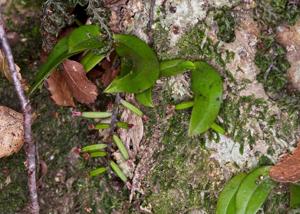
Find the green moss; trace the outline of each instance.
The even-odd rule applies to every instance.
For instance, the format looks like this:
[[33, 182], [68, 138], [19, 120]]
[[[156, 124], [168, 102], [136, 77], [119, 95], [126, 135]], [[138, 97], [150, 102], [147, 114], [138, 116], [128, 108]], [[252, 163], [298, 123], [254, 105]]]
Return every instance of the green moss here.
[[214, 14], [214, 19], [216, 22], [218, 26], [217, 36], [219, 40], [229, 43], [229, 42], [233, 42], [235, 39], [235, 27], [236, 25], [234, 17], [233, 17], [231, 9], [227, 7], [225, 7], [216, 11], [215, 16]]
[[203, 23], [199, 23], [184, 35], [180, 39], [177, 44], [179, 49], [177, 56], [181, 58], [196, 59], [194, 60], [202, 59], [209, 62], [214, 62], [218, 64], [225, 69], [225, 64], [232, 60], [234, 56], [234, 53], [227, 50], [221, 50], [219, 47], [220, 42], [215, 43], [209, 38], [205, 29], [210, 27]]
[[289, 62], [287, 61], [285, 49], [276, 42], [274, 36], [261, 36], [261, 40], [258, 44], [257, 51], [255, 57], [255, 63], [261, 71], [257, 77], [258, 81], [262, 83], [265, 89], [271, 96], [277, 93], [282, 91], [286, 86], [288, 82], [287, 77], [287, 70], [290, 66]]
[[171, 119], [169, 127], [163, 138], [164, 150], [157, 155], [156, 166], [150, 175], [149, 180], [152, 191], [149, 189], [146, 195], [146, 201], [143, 206], [151, 206], [154, 213], [185, 213], [190, 210], [200, 208], [211, 212], [214, 208], [216, 203], [216, 199], [214, 195], [215, 190], [214, 179], [210, 178], [209, 175], [216, 167], [208, 158], [208, 154], [202, 147], [201, 141], [205, 139], [199, 138], [192, 139], [188, 137], [186, 132], [188, 124], [189, 112], [179, 112]]
[[284, 23], [292, 25], [295, 23], [300, 14], [300, 5], [298, 1], [286, 0], [260, 0], [256, 2], [256, 7], [254, 10], [254, 17], [257, 22], [261, 23], [261, 25], [267, 27], [267, 28], [271, 27], [272, 28], [281, 24]]

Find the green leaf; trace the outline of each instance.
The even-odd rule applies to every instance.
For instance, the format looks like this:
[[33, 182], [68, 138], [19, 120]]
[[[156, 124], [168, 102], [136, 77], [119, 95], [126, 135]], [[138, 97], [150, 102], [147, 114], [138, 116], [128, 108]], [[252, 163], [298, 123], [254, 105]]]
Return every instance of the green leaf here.
[[270, 167], [269, 166], [265, 166], [254, 170], [244, 179], [240, 186], [236, 196], [236, 214], [255, 214], [257, 211], [259, 209], [266, 199], [269, 193], [274, 186], [274, 183], [270, 180], [268, 176]]
[[289, 188], [290, 192], [290, 207], [294, 209], [296, 208], [300, 208], [300, 185], [294, 184], [290, 184]]
[[148, 89], [154, 85], [159, 76], [159, 63], [157, 58], [153, 50], [143, 41], [135, 36], [127, 35], [116, 34], [114, 37], [116, 44], [116, 51], [118, 55], [122, 57], [126, 57], [132, 61], [133, 65], [132, 70], [125, 76], [114, 79], [112, 82], [105, 90], [106, 93], [129, 92], [130, 93], [139, 93], [144, 91]]
[[104, 46], [103, 40], [100, 39], [100, 35], [101, 35], [99, 26], [95, 25], [85, 25], [75, 29], [75, 30], [70, 33], [68, 41], [69, 53], [81, 52], [87, 49], [94, 49], [99, 48]]
[[110, 161], [110, 165], [112, 169], [120, 179], [124, 182], [128, 181], [127, 180], [127, 177], [125, 175], [119, 167], [114, 161]]
[[174, 60], [170, 60], [162, 61], [160, 64], [160, 77], [168, 77], [172, 76], [177, 75], [184, 72], [185, 71], [190, 70], [194, 70], [195, 68], [195, 66], [193, 62], [180, 59], [176, 59]]
[[256, 190], [252, 196], [250, 201], [247, 207], [246, 214], [256, 214], [267, 198], [272, 189], [275, 187], [275, 183], [272, 180], [268, 179], [267, 180], [262, 183], [262, 184], [258, 186]]
[[80, 63], [83, 65], [85, 71], [88, 72], [91, 70], [99, 63], [104, 59], [106, 55], [104, 54], [98, 54], [93, 51], [89, 51], [82, 59]]
[[81, 149], [82, 152], [90, 152], [94, 151], [101, 150], [107, 147], [107, 145], [105, 144], [95, 144], [87, 146], [86, 146]]
[[93, 152], [89, 155], [92, 157], [105, 157], [107, 154], [108, 153], [103, 151], [99, 151], [97, 152]]
[[220, 195], [218, 199], [217, 206], [216, 214], [235, 214], [235, 206], [236, 194], [240, 185], [240, 184], [246, 176], [246, 174], [244, 173], [240, 173], [232, 178], [225, 186]]
[[100, 123], [95, 125], [95, 129], [100, 129], [98, 130], [106, 129], [110, 128], [110, 124], [106, 123]]
[[81, 117], [88, 118], [96, 119], [99, 118], [107, 118], [111, 116], [113, 114], [110, 112], [82, 112], [81, 115]]
[[68, 36], [61, 39], [55, 46], [51, 52], [46, 62], [42, 65], [37, 73], [29, 91], [30, 94], [32, 94], [54, 70], [62, 61], [85, 50], [98, 48], [104, 46], [104, 42], [99, 39], [100, 34], [99, 27], [95, 25], [85, 25], [87, 26], [82, 26], [76, 29]]
[[222, 135], [226, 134], [225, 133], [225, 132], [224, 128], [215, 123], [214, 122], [211, 126], [211, 130], [212, 129], [216, 132]]
[[100, 175], [107, 171], [108, 170], [104, 167], [99, 167], [101, 168], [98, 168], [94, 170], [93, 169], [90, 173], [90, 176], [95, 176]]
[[51, 73], [63, 60], [73, 55], [68, 53], [68, 37], [64, 37], [55, 45], [46, 62], [40, 68], [37, 74], [36, 75], [29, 92], [31, 94], [34, 92]]
[[185, 101], [180, 103], [176, 105], [175, 106], [175, 110], [182, 110], [187, 109], [193, 107], [194, 103], [193, 101]]
[[125, 122], [119, 121], [120, 122], [116, 122], [118, 123], [116, 124], [118, 128], [129, 129], [129, 124]]
[[152, 99], [152, 87], [148, 89], [147, 89], [144, 91], [140, 93], [136, 94], [135, 95], [136, 100], [141, 104], [148, 107], [154, 107], [154, 105]]
[[129, 156], [126, 148], [121, 140], [117, 135], [113, 135], [113, 140], [117, 146], [120, 152], [126, 161], [127, 160], [129, 159]]
[[189, 136], [197, 135], [201, 134], [209, 129], [216, 119], [220, 109], [222, 97], [222, 81], [220, 76], [214, 68], [208, 64], [204, 62], [195, 62], [196, 69], [192, 71], [191, 82], [192, 91], [194, 92], [194, 104], [190, 121], [189, 132]]
[[141, 117], [142, 115], [143, 117], [143, 113], [140, 109], [128, 102], [123, 99], [121, 99], [120, 103], [125, 107], [137, 115]]

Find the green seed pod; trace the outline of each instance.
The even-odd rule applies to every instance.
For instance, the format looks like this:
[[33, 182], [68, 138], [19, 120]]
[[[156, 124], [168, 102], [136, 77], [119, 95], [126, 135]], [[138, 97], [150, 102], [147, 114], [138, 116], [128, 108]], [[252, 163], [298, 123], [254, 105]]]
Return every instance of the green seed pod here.
[[82, 112], [81, 116], [85, 118], [90, 118], [94, 119], [99, 118], [107, 118], [111, 116], [113, 114], [109, 112]]
[[143, 112], [138, 108], [130, 103], [122, 99], [121, 99], [120, 103], [125, 107], [137, 115], [141, 117], [143, 116]]
[[104, 157], [108, 154], [107, 153], [103, 151], [98, 151], [100, 152], [93, 152], [89, 155], [92, 157]]
[[81, 149], [82, 152], [90, 152], [94, 151], [101, 150], [107, 147], [107, 145], [105, 144], [95, 144], [87, 146], [86, 146]]
[[176, 105], [175, 106], [175, 110], [182, 110], [187, 109], [193, 107], [194, 103], [193, 101], [185, 101], [180, 103]]
[[100, 175], [107, 171], [108, 170], [104, 167], [99, 167], [101, 168], [98, 168], [94, 170], [93, 169], [90, 173], [89, 172], [90, 176], [95, 176]]
[[100, 123], [95, 125], [95, 129], [100, 129], [98, 130], [102, 129], [106, 129], [110, 128], [110, 124], [106, 123]]
[[117, 135], [113, 135], [113, 140], [117, 146], [125, 160], [128, 160], [129, 158], [129, 156], [126, 148], [121, 140]]
[[226, 134], [225, 133], [225, 131], [222, 127], [215, 123], [214, 122], [211, 126], [211, 130], [212, 129], [216, 132], [222, 135]]
[[112, 169], [120, 179], [124, 182], [128, 181], [127, 180], [127, 177], [125, 175], [119, 167], [114, 161], [110, 161], [110, 165]]
[[116, 124], [118, 128], [122, 128], [127, 129], [129, 128], [129, 124], [128, 123], [119, 121], [120, 122], [116, 122], [118, 123]]

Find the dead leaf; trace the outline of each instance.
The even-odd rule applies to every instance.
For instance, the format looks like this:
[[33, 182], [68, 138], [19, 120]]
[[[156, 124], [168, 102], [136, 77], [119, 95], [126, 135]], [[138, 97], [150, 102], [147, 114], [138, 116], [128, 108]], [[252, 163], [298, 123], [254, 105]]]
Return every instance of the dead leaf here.
[[[2, 72], [7, 79], [11, 82], [13, 82], [12, 79], [8, 64], [8, 63], [1, 49], [0, 52], [0, 72]], [[24, 90], [27, 91], [28, 91], [29, 88], [27, 83], [26, 80], [23, 79], [21, 75], [19, 66], [16, 64], [15, 64], [17, 72], [17, 76], [21, 83]]]
[[23, 145], [24, 141], [23, 117], [24, 116], [20, 113], [15, 111], [9, 108], [4, 106], [0, 106], [0, 158], [12, 155], [14, 153], [18, 152]]
[[74, 98], [79, 102], [81, 103], [88, 104], [95, 102], [96, 99], [98, 95], [98, 93], [96, 85], [91, 82], [86, 76], [86, 72], [84, 70], [83, 66], [78, 62], [71, 60], [65, 60], [63, 63], [63, 67], [64, 69], [62, 73]]
[[292, 155], [288, 155], [281, 160], [281, 161], [271, 168], [270, 173], [270, 177], [274, 180], [278, 182], [289, 183], [296, 183], [300, 181], [300, 142], [299, 142], [297, 147], [294, 151]]
[[[139, 145], [143, 137], [144, 129], [142, 118], [133, 113], [129, 110], [125, 109], [122, 114], [121, 117], [121, 121], [123, 121], [134, 126], [127, 130], [125, 129], [119, 129], [119, 135], [121, 139], [124, 143], [125, 144], [130, 156], [130, 159], [135, 160], [136, 156], [138, 153], [139, 149]], [[133, 103], [133, 99], [129, 99], [131, 103]]]
[[75, 103], [74, 102], [73, 97], [67, 83], [64, 78], [64, 77], [60, 71], [57, 70], [53, 72], [47, 80], [48, 89], [50, 92], [52, 96], [51, 97], [56, 104], [62, 106], [70, 106], [75, 107]]

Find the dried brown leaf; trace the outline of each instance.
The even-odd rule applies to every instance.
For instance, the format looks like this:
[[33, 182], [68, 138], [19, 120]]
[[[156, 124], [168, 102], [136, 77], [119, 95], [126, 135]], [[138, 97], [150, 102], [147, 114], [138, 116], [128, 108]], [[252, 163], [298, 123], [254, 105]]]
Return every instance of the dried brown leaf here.
[[94, 103], [98, 95], [98, 91], [96, 85], [91, 82], [86, 76], [86, 72], [84, 70], [83, 66], [79, 63], [75, 61], [71, 60], [65, 60], [63, 63], [63, 67], [64, 69], [62, 73], [65, 79], [72, 94], [77, 101], [81, 103], [88, 104]]
[[300, 142], [299, 142], [297, 147], [292, 154], [293, 155], [288, 155], [281, 160], [281, 161], [271, 168], [270, 173], [270, 177], [274, 180], [279, 182], [288, 183], [296, 183], [300, 181]]
[[57, 70], [53, 72], [47, 80], [48, 90], [50, 91], [51, 95], [51, 97], [56, 104], [60, 106], [70, 106], [75, 107], [75, 103], [74, 102], [73, 97], [67, 83], [64, 78], [64, 77], [60, 71], [58, 70]]
[[[12, 79], [9, 68], [7, 61], [2, 51], [0, 49], [0, 72], [2, 72], [7, 79], [12, 83], [13, 82]], [[18, 78], [21, 82], [23, 88], [26, 92], [29, 88], [27, 83], [24, 79], [23, 80], [21, 75], [19, 66], [16, 64], [15, 64]]]
[[13, 154], [14, 153], [18, 152], [23, 145], [24, 141], [23, 117], [24, 116], [20, 113], [15, 111], [9, 108], [4, 106], [0, 106], [0, 158], [8, 156]]

